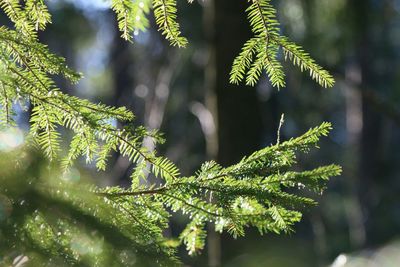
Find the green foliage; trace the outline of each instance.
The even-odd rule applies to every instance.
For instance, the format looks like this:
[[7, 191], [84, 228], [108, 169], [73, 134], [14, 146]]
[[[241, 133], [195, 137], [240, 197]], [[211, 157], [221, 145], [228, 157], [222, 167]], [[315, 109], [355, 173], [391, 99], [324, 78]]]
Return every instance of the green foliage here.
[[[324, 87], [331, 87], [335, 84], [333, 77], [321, 67], [299, 46], [289, 41], [288, 38], [280, 35], [280, 26], [276, 16], [276, 11], [269, 0], [248, 0], [250, 4], [246, 11], [254, 37], [245, 43], [240, 54], [234, 60], [230, 76], [230, 82], [237, 84], [244, 79], [247, 85], [255, 86], [263, 71], [266, 72], [273, 86], [278, 88], [285, 87], [285, 76], [282, 65], [278, 60], [280, 47], [282, 48], [286, 59], [299, 67], [301, 71], [306, 70], [317, 83]], [[185, 47], [189, 41], [181, 35], [180, 26], [177, 20], [177, 0], [112, 0], [110, 8], [116, 13], [119, 28], [123, 39], [131, 41], [133, 35], [137, 35], [140, 31], [144, 31], [149, 27], [148, 15], [152, 7], [159, 30], [173, 46]], [[47, 24], [51, 22], [51, 17], [43, 0], [26, 0], [25, 6], [21, 5], [20, 1], [14, 0], [1, 0], [0, 5], [11, 20], [15, 25], [16, 29], [24, 35], [34, 38], [38, 29], [43, 30]]]
[[27, 13], [23, 8], [19, 0], [1, 0], [0, 2], [0, 6], [8, 17], [14, 24], [16, 29], [22, 34], [26, 36], [29, 36], [36, 33], [35, 30], [34, 23], [30, 20], [28, 15]]
[[[10, 265], [14, 251], [28, 257], [31, 266], [41, 266], [50, 260], [58, 265], [101, 266], [153, 266], [157, 262], [162, 265], [176, 264], [175, 251], [163, 234], [172, 212], [180, 212], [188, 217], [189, 223], [178, 239], [187, 247], [190, 254], [195, 254], [204, 247], [206, 234], [205, 224], [214, 223], [218, 232], [227, 231], [235, 237], [244, 236], [246, 227], [255, 227], [262, 233], [272, 232], [279, 233], [293, 231], [293, 225], [301, 219], [301, 213], [305, 206], [316, 204], [314, 200], [301, 193], [306, 190], [321, 193], [329, 177], [340, 175], [340, 167], [333, 165], [325, 166], [307, 171], [294, 171], [297, 152], [306, 152], [317, 145], [319, 138], [328, 134], [331, 124], [324, 123], [301, 136], [257, 151], [234, 165], [224, 168], [213, 161], [204, 163], [195, 175], [183, 178], [174, 163], [142, 145], [145, 137], [162, 144], [163, 139], [158, 132], [135, 126], [132, 112], [123, 107], [117, 108], [95, 103], [63, 93], [52, 80], [53, 75], [60, 75], [73, 83], [78, 82], [82, 75], [67, 67], [64, 59], [51, 53], [48, 48], [37, 40], [37, 32], [50, 23], [50, 16], [42, 0], [25, 1], [1, 0], [0, 5], [16, 28], [0, 27], [0, 125], [5, 128], [14, 125], [14, 111], [16, 103], [23, 107], [31, 106], [29, 144], [40, 148], [51, 167], [45, 168], [34, 150], [16, 151], [3, 155], [0, 164], [0, 177], [2, 185], [0, 192], [0, 220], [1, 250], [7, 254], [2, 263]], [[234, 64], [231, 82], [237, 82], [246, 76], [246, 83], [254, 85], [264, 69], [275, 86], [284, 87], [282, 67], [276, 59], [279, 47], [283, 47], [286, 56], [301, 68], [310, 71], [312, 77], [324, 85], [332, 85], [334, 81], [301, 48], [280, 36], [274, 10], [267, 1], [253, 1], [248, 11], [251, 25], [256, 36], [248, 41]], [[82, 183], [67, 182], [75, 160], [83, 156], [88, 163], [95, 162], [98, 169], [103, 171], [107, 166], [107, 160], [112, 152], [119, 152], [137, 166], [131, 175], [132, 184], [129, 189], [120, 187], [98, 188]], [[148, 27], [146, 16], [150, 7], [150, 1], [134, 1], [116, 0], [111, 3], [124, 39], [131, 40], [131, 33]], [[172, 45], [185, 46], [187, 42], [181, 35], [176, 19], [176, 2], [172, 0], [154, 0], [153, 5], [157, 25]], [[68, 131], [72, 137], [69, 143], [61, 133]], [[151, 183], [147, 175], [158, 177], [157, 182]], [[60, 148], [65, 145], [70, 146], [66, 152]], [[115, 122], [124, 123], [124, 127], [117, 127]]]
[[[315, 80], [318, 84], [324, 87], [331, 87], [335, 84], [333, 77], [313, 60], [301, 47], [296, 44], [291, 42], [285, 37], [280, 34], [280, 25], [277, 19], [275, 8], [271, 5], [270, 0], [248, 0], [251, 4], [246, 10], [251, 28], [255, 36], [247, 41], [244, 45], [240, 54], [235, 58], [230, 75], [230, 82], [236, 84], [244, 80], [247, 85], [255, 86], [263, 72], [266, 72], [273, 86], [279, 88], [285, 87], [285, 75], [282, 64], [278, 61], [279, 55], [279, 50], [282, 48], [285, 60], [289, 60], [303, 71], [308, 71], [311, 78]], [[122, 33], [121, 37], [127, 40], [132, 40], [132, 34], [138, 34], [140, 30], [144, 31], [148, 26], [148, 21], [147, 16], [151, 5], [150, 0], [112, 0], [112, 9], [116, 12], [119, 28]], [[152, 0], [152, 6], [158, 27], [161, 32], [173, 46], [186, 47], [188, 42], [186, 38], [181, 36], [180, 26], [177, 20], [177, 4], [176, 0]]]
[[163, 35], [165, 35], [166, 39], [170, 41], [173, 46], [184, 47], [187, 45], [187, 39], [181, 36], [180, 27], [176, 20], [176, 15], [177, 11], [176, 6], [176, 0], [153, 0], [154, 14], [156, 18], [156, 22], [159, 28]]
[[194, 218], [186, 227], [182, 232], [180, 236], [180, 240], [186, 245], [186, 248], [189, 254], [190, 255], [191, 255], [201, 250], [205, 245], [206, 233], [205, 228], [205, 224], [200, 221], [195, 220]]
[[149, 22], [147, 18], [147, 14], [149, 13], [151, 2], [150, 0], [142, 0], [138, 1], [126, 0], [113, 0], [111, 8], [116, 13], [118, 22], [118, 26], [121, 32], [121, 37], [126, 40], [132, 40], [132, 34], [136, 35], [139, 34], [139, 31], [145, 31], [149, 25]]
[[[167, 228], [171, 212], [179, 212], [188, 216], [189, 222], [179, 238], [186, 246], [189, 254], [196, 254], [204, 247], [206, 236], [205, 225], [211, 222], [215, 224], [217, 232], [228, 231], [233, 237], [244, 236], [246, 227], [256, 227], [261, 234], [271, 232], [277, 233], [293, 231], [293, 225], [300, 220], [305, 207], [316, 204], [313, 200], [301, 193], [307, 190], [321, 194], [325, 187], [329, 177], [340, 175], [341, 168], [333, 164], [306, 171], [289, 170], [296, 164], [296, 152], [306, 152], [317, 145], [320, 136], [326, 135], [331, 127], [329, 123], [324, 123], [299, 137], [262, 149], [243, 159], [235, 165], [225, 168], [212, 161], [204, 163], [194, 176], [178, 178], [155, 184], [133, 184], [130, 190], [118, 187], [97, 188], [74, 180], [71, 172], [61, 173], [56, 163], [50, 170], [42, 167], [42, 159], [33, 151], [16, 151], [1, 155], [0, 172], [2, 187], [0, 194], [1, 219], [2, 249], [6, 254], [16, 250], [29, 258], [36, 264], [42, 264], [50, 259], [63, 265], [79, 264], [85, 266], [130, 266], [127, 261], [136, 266], [154, 266], [156, 259], [159, 265], [173, 265], [178, 262], [174, 256], [174, 250], [162, 233]], [[17, 166], [12, 172], [6, 166]]]
[[177, 16], [176, 0], [113, 0], [111, 8], [117, 14], [118, 26], [122, 33], [121, 37], [126, 40], [132, 40], [132, 34], [136, 35], [140, 32], [138, 30], [145, 31], [149, 24], [147, 16], [151, 7], [153, 8], [156, 21], [159, 29], [166, 38], [173, 46], [184, 47], [187, 45], [187, 39], [181, 36], [180, 27], [176, 20]]
[[51, 23], [51, 16], [48, 11], [47, 7], [44, 2], [44, 0], [26, 0], [26, 4], [25, 9], [27, 15], [31, 20], [34, 23], [36, 31], [40, 29], [40, 30], [44, 30], [47, 24]]
[[[134, 198], [118, 199], [106, 198], [94, 193], [95, 189], [89, 184], [72, 179], [72, 173], [62, 174], [58, 168], [53, 167], [49, 169], [46, 162], [36, 151], [22, 149], [0, 155], [0, 181], [2, 185], [0, 189], [0, 249], [2, 256], [0, 266], [10, 266], [16, 256], [22, 255], [28, 258], [28, 266], [173, 266], [177, 264], [173, 249], [166, 245], [161, 230], [167, 227], [168, 215], [158, 203], [150, 203], [147, 199], [138, 197]], [[118, 187], [109, 191], [118, 192]], [[16, 166], [12, 171], [9, 166]]]
[[249, 21], [253, 32], [255, 36], [245, 43], [240, 54], [235, 58], [230, 75], [230, 82], [236, 84], [245, 79], [247, 85], [255, 86], [263, 70], [267, 73], [271, 82], [274, 87], [285, 87], [285, 76], [282, 65], [277, 59], [279, 55], [279, 47], [283, 49], [285, 55], [285, 59], [300, 67], [301, 71], [305, 70], [309, 71], [310, 76], [319, 84], [324, 87], [332, 87], [334, 84], [334, 79], [328, 72], [318, 65], [315, 62], [301, 47], [291, 42], [285, 37], [280, 35], [280, 26], [276, 16], [276, 11], [271, 4], [269, 0], [247, 0], [251, 3], [247, 10]]

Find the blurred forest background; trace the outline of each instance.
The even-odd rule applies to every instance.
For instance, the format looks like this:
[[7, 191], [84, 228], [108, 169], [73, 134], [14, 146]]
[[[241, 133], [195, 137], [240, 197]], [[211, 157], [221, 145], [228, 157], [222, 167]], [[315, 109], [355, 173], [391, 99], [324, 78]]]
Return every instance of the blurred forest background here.
[[[287, 87], [279, 91], [271, 87], [266, 77], [254, 88], [228, 84], [228, 76], [232, 62], [250, 33], [244, 10], [247, 6], [246, 0], [197, 0], [192, 6], [180, 0], [178, 19], [181, 23], [183, 33], [191, 42], [187, 49], [172, 48], [155, 29], [135, 35], [133, 44], [123, 41], [116, 27], [115, 19], [102, 0], [49, 1], [54, 23], [39, 37], [53, 51], [66, 57], [70, 65], [84, 73], [85, 78], [74, 88], [60, 80], [60, 86], [72, 94], [111, 105], [125, 106], [133, 110], [137, 117], [136, 123], [152, 128], [160, 128], [168, 142], [157, 149], [178, 164], [184, 175], [192, 174], [203, 161], [212, 158], [225, 165], [234, 163], [244, 155], [275, 142], [280, 116], [285, 113], [285, 121], [280, 138], [287, 139], [325, 121], [333, 122], [334, 132], [321, 145], [322, 149], [302, 158], [302, 169], [333, 162], [343, 166], [343, 175], [332, 180], [326, 193], [319, 198], [320, 205], [307, 211], [303, 221], [290, 236], [270, 234], [262, 237], [254, 230], [244, 238], [233, 241], [229, 236], [211, 235], [208, 250], [198, 257], [189, 257], [182, 248], [181, 255], [188, 266], [290, 266], [338, 266], [367, 266], [368, 261], [375, 266], [396, 266], [400, 261], [400, 243], [396, 243], [396, 238], [400, 238], [400, 60], [400, 0], [287, 0], [273, 1], [278, 10], [283, 32], [305, 48], [323, 66], [333, 74], [337, 82], [333, 89], [322, 89], [305, 74], [301, 73], [290, 64], [286, 64]], [[127, 176], [132, 167], [126, 159], [115, 154], [112, 166], [105, 174], [83, 164], [75, 172], [95, 176], [95, 181], [102, 185], [129, 183]], [[177, 234], [184, 224], [178, 215], [171, 227], [171, 234]], [[20, 117], [22, 128], [28, 126], [26, 117]]]

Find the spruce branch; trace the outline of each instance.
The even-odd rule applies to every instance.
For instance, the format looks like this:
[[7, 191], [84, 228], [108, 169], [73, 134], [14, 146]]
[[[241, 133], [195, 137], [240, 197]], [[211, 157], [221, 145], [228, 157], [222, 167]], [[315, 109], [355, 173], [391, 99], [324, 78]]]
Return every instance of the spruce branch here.
[[[204, 163], [195, 176], [183, 177], [160, 186], [153, 185], [127, 190], [97, 190], [96, 194], [109, 198], [135, 198], [144, 197], [153, 199], [172, 209], [189, 215], [191, 221], [181, 235], [181, 239], [191, 254], [197, 253], [202, 247], [203, 232], [201, 227], [206, 221], [213, 221], [217, 226], [218, 231], [226, 230], [234, 236], [241, 236], [245, 234], [245, 228], [252, 226], [257, 228], [261, 233], [272, 232], [293, 232], [293, 225], [301, 219], [301, 210], [306, 206], [317, 204], [312, 198], [303, 196], [300, 191], [308, 190], [320, 194], [325, 188], [329, 177], [340, 175], [342, 169], [336, 165], [328, 165], [305, 171], [291, 171], [290, 169], [296, 162], [297, 152], [308, 152], [311, 148], [316, 147], [320, 137], [326, 136], [331, 128], [330, 123], [323, 123], [319, 126], [311, 129], [301, 136], [267, 147], [244, 158], [236, 164], [223, 168], [214, 161]], [[298, 191], [288, 193], [285, 189], [291, 188]], [[190, 242], [188, 236], [200, 240]], [[210, 201], [209, 196], [211, 192], [215, 201]]]
[[186, 47], [187, 43], [188, 43], [186, 38], [181, 36], [180, 26], [176, 20], [177, 16], [176, 0], [153, 0], [153, 4], [155, 19], [156, 17], [156, 22], [162, 34], [165, 35], [166, 39], [170, 41], [171, 45], [181, 47]]
[[[0, 6], [14, 24], [14, 29], [0, 26], [0, 80], [1, 126], [13, 125], [14, 101], [27, 102], [31, 105], [29, 142], [38, 145], [46, 158], [53, 159], [51, 177], [47, 177], [41, 166], [48, 163], [37, 151], [1, 153], [0, 170], [0, 200], [5, 203], [22, 203], [0, 227], [7, 245], [19, 239], [22, 251], [32, 252], [40, 263], [50, 259], [55, 259], [70, 265], [123, 265], [135, 259], [140, 264], [149, 259], [157, 259], [149, 264], [176, 265], [175, 250], [169, 246], [163, 232], [168, 226], [169, 218], [174, 211], [187, 215], [188, 224], [179, 239], [192, 255], [204, 248], [206, 235], [204, 224], [214, 222], [217, 231], [226, 231], [234, 237], [243, 236], [247, 227], [255, 227], [261, 232], [290, 233], [296, 222], [300, 221], [303, 207], [315, 204], [314, 198], [304, 195], [304, 191], [322, 193], [329, 178], [341, 174], [340, 166], [328, 165], [304, 171], [295, 168], [298, 154], [307, 152], [318, 145], [320, 137], [326, 136], [331, 129], [331, 123], [323, 123], [299, 137], [282, 141], [253, 153], [231, 166], [223, 167], [214, 161], [205, 162], [193, 176], [183, 177], [174, 162], [143, 147], [143, 139], [149, 138], [156, 143], [163, 143], [163, 137], [157, 132], [133, 125], [134, 114], [124, 107], [116, 108], [65, 94], [54, 82], [52, 75], [60, 75], [75, 84], [82, 76], [68, 67], [63, 58], [55, 55], [37, 39], [37, 31], [42, 30], [52, 21], [44, 0], [0, 0]], [[233, 65], [230, 80], [234, 84], [244, 80], [254, 86], [264, 70], [275, 87], [285, 87], [283, 68], [278, 59], [281, 47], [287, 58], [302, 69], [307, 70], [315, 80], [324, 86], [333, 86], [333, 79], [300, 47], [281, 36], [275, 10], [268, 0], [251, 0], [247, 12], [254, 37], [247, 41]], [[144, 30], [148, 27], [147, 15], [152, 4], [159, 29], [172, 44], [183, 48], [188, 41], [181, 36], [175, 0], [113, 0], [111, 7], [117, 15], [118, 25], [124, 39], [131, 40], [138, 30]], [[130, 188], [114, 187], [100, 188], [79, 182], [75, 184], [67, 182], [70, 168], [79, 157], [85, 157], [87, 163], [95, 161], [97, 169], [104, 170], [107, 166], [107, 161], [113, 151], [125, 156], [135, 165]], [[75, 236], [83, 236], [101, 247], [102, 253], [88, 253], [83, 259], [74, 249]], [[72, 133], [68, 151], [61, 152], [61, 127]], [[159, 178], [154, 184], [145, 178], [149, 172]], [[133, 255], [122, 256], [126, 247], [132, 249]], [[124, 127], [115, 126], [116, 121], [125, 123]], [[17, 166], [9, 173], [6, 166]], [[21, 198], [30, 203], [19, 202]]]
[[245, 43], [240, 54], [235, 58], [230, 75], [230, 82], [236, 84], [245, 79], [247, 85], [255, 86], [264, 70], [266, 72], [273, 87], [281, 88], [285, 86], [285, 76], [282, 65], [278, 60], [279, 56], [279, 49], [282, 48], [286, 60], [290, 60], [294, 65], [299, 67], [301, 71], [305, 70], [309, 71], [310, 77], [323, 87], [332, 87], [334, 84], [334, 79], [328, 72], [318, 65], [315, 62], [303, 49], [280, 34], [280, 25], [277, 19], [275, 8], [271, 5], [270, 0], [249, 0], [250, 5], [246, 10], [250, 24], [254, 37]]
[[281, 37], [276, 40], [284, 50], [285, 60], [289, 60], [295, 65], [299, 67], [301, 71], [305, 70], [309, 71], [310, 77], [323, 87], [327, 88], [334, 86], [334, 80], [332, 76], [325, 70], [317, 64], [315, 62], [303, 48], [290, 41], [285, 37]]
[[149, 27], [149, 22], [147, 16], [150, 10], [151, 0], [141, 0], [137, 1], [127, 0], [113, 0], [111, 3], [111, 9], [115, 12], [117, 16], [118, 26], [121, 33], [122, 38], [128, 41], [132, 41], [132, 36], [137, 35], [140, 31], [144, 31]]

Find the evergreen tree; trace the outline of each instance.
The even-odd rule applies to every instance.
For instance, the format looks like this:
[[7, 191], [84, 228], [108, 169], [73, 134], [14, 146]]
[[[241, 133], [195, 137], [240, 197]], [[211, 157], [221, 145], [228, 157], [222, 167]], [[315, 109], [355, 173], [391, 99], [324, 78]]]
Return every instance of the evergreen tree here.
[[[295, 170], [297, 155], [316, 147], [321, 136], [326, 136], [331, 128], [330, 123], [323, 123], [299, 137], [275, 144], [255, 152], [231, 166], [224, 167], [213, 161], [205, 162], [193, 176], [183, 177], [174, 163], [143, 146], [143, 139], [151, 139], [156, 145], [165, 141], [159, 132], [134, 125], [134, 114], [122, 106], [118, 108], [95, 103], [64, 93], [53, 81], [54, 75], [61, 75], [72, 83], [77, 83], [83, 76], [67, 66], [64, 58], [51, 53], [47, 47], [38, 41], [38, 31], [43, 30], [52, 20], [44, 0], [0, 0], [0, 6], [13, 24], [13, 28], [0, 26], [0, 76], [1, 128], [15, 127], [16, 105], [31, 107], [29, 136], [25, 147], [1, 154], [0, 227], [2, 262], [7, 265], [26, 260], [29, 266], [77, 265], [82, 266], [131, 266], [178, 265], [179, 261], [175, 255], [176, 247], [181, 243], [185, 245], [189, 254], [197, 254], [205, 245], [206, 223], [214, 223], [217, 231], [228, 231], [233, 237], [244, 236], [246, 227], [256, 227], [260, 233], [287, 233], [293, 231], [293, 225], [300, 220], [305, 206], [316, 204], [313, 199], [304, 195], [305, 190], [322, 193], [329, 177], [339, 175], [341, 168], [333, 164], [306, 171]], [[330, 74], [316, 64], [302, 48], [280, 35], [275, 10], [268, 0], [251, 0], [247, 13], [254, 36], [245, 44], [241, 53], [234, 61], [230, 81], [235, 84], [244, 79], [247, 84], [254, 85], [264, 69], [275, 87], [285, 86], [283, 69], [279, 62], [279, 48], [283, 49], [285, 57], [309, 73], [321, 86], [330, 87], [334, 82]], [[145, 30], [149, 24], [147, 17], [152, 9], [160, 31], [173, 46], [185, 47], [188, 41], [181, 34], [177, 18], [176, 0], [113, 0], [110, 8], [115, 11], [122, 38], [132, 42], [132, 35]], [[102, 188], [82, 182], [74, 182], [71, 167], [79, 157], [85, 157], [87, 164], [94, 163], [99, 170], [105, 170], [112, 151], [120, 152], [136, 165], [131, 175], [131, 188], [112, 187]], [[170, 216], [177, 211], [188, 216], [189, 222], [177, 239], [164, 237], [163, 231], [167, 228]], [[147, 178], [150, 174], [157, 177], [157, 183], [151, 183]], [[67, 131], [73, 135], [70, 141], [63, 135]], [[66, 142], [70, 148], [65, 153], [61, 148]], [[125, 123], [123, 127], [115, 126], [115, 121]]]

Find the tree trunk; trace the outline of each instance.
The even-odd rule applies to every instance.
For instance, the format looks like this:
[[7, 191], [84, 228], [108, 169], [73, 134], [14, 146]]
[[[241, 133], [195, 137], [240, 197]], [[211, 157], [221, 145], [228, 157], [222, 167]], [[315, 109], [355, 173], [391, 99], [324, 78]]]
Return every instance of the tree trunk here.
[[229, 83], [229, 75], [233, 60], [238, 54], [243, 44], [250, 36], [250, 31], [246, 17], [245, 10], [247, 6], [245, 1], [239, 0], [219, 0], [215, 2], [215, 14], [219, 14], [215, 18], [215, 34], [214, 38], [216, 74], [215, 79], [215, 89], [217, 102], [218, 124], [218, 145], [219, 143], [218, 161], [224, 165], [228, 165], [237, 162], [241, 157], [254, 151], [259, 147], [261, 136], [261, 127], [262, 123], [255, 88], [233, 85]]
[[[209, 61], [205, 70], [206, 104], [208, 110], [213, 114], [216, 131], [214, 135], [208, 137], [207, 153], [209, 158], [217, 158], [218, 162], [225, 166], [235, 163], [245, 155], [254, 151], [260, 146], [262, 121], [255, 88], [233, 85], [229, 83], [229, 74], [234, 58], [238, 55], [243, 44], [251, 36], [245, 12], [246, 2], [239, 0], [206, 0], [205, 4], [204, 23], [205, 33], [208, 43]], [[209, 266], [214, 267], [221, 266], [221, 259], [220, 236], [214, 231], [213, 227], [209, 225], [208, 250], [208, 256]]]

